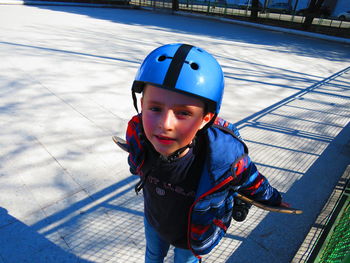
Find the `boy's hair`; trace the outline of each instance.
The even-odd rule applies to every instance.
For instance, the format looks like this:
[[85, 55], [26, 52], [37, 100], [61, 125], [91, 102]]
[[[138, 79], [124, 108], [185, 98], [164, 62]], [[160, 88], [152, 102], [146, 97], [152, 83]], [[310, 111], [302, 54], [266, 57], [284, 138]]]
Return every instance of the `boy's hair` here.
[[144, 88], [147, 84], [195, 97], [203, 101], [205, 105], [205, 113], [212, 112], [217, 115], [220, 110], [224, 87], [224, 76], [221, 67], [213, 56], [202, 49], [186, 44], [169, 44], [160, 47], [154, 50], [145, 58], [138, 71], [132, 86], [132, 93], [135, 107], [138, 112], [136, 97], [135, 93], [139, 93], [143, 92]]

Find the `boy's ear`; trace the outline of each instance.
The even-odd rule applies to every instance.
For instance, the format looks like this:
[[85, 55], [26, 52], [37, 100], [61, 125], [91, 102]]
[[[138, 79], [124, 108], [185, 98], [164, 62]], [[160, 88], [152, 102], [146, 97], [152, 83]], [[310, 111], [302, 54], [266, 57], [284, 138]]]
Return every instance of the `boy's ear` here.
[[200, 129], [201, 129], [208, 123], [209, 123], [214, 116], [214, 113], [210, 112], [209, 112], [204, 116]]

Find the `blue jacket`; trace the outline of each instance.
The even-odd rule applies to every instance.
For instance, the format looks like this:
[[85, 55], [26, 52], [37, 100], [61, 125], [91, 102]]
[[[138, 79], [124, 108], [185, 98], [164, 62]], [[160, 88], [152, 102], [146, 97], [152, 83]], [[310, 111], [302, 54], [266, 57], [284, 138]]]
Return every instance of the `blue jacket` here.
[[[206, 161], [203, 163], [204, 167], [196, 194], [195, 202], [191, 205], [188, 221], [188, 247], [196, 255], [201, 255], [209, 253], [220, 241], [225, 234], [231, 223], [232, 215], [232, 211], [234, 204], [234, 196], [237, 191], [256, 200], [263, 202], [270, 205], [279, 205], [281, 201], [281, 197], [277, 190], [272, 187], [264, 176], [258, 172], [256, 167], [249, 157], [247, 147], [240, 138], [237, 129], [231, 124], [219, 118], [215, 122], [206, 132], [208, 145]], [[133, 174], [137, 174], [143, 176], [147, 169], [145, 163], [145, 154], [146, 150], [144, 144], [140, 138], [142, 131], [142, 127], [139, 116], [134, 116], [128, 126], [126, 137], [130, 153], [128, 159], [130, 170]]]

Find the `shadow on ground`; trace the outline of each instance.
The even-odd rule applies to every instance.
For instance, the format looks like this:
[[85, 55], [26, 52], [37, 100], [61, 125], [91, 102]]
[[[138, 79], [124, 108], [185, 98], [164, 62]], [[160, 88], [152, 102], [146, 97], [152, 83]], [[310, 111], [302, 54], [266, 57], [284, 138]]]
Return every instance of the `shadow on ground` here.
[[45, 236], [40, 234], [32, 227], [25, 224], [8, 214], [6, 209], [0, 207], [0, 220], [2, 229], [6, 228], [6, 231], [1, 230], [0, 257], [0, 262], [12, 263], [21, 262], [36, 262], [40, 263], [49, 262], [66, 262], [93, 263], [90, 261], [82, 259], [70, 252], [68, 248], [62, 243], [58, 245], [53, 242], [49, 241]]
[[[72, 91], [61, 83], [65, 77], [84, 79], [86, 75], [97, 76], [96, 63], [116, 63], [135, 66], [140, 62], [132, 52], [120, 52], [126, 56], [95, 55], [103, 52], [85, 52], [70, 50], [63, 47], [52, 48], [43, 40], [33, 45], [8, 41], [1, 42], [2, 46], [9, 46], [22, 55], [32, 54], [36, 60], [49, 54], [47, 58], [55, 59], [63, 55], [66, 63], [73, 54], [76, 64], [92, 58], [90, 71], [84, 70], [78, 78], [74, 66], [68, 76], [60, 76], [59, 83], [55, 82], [55, 75], [60, 68], [74, 64], [55, 65], [58, 69], [45, 69], [46, 63], [38, 64], [38, 68], [31, 68], [22, 73], [23, 83], [16, 71], [15, 82], [8, 83], [2, 90], [1, 97], [20, 99], [1, 106], [1, 116], [7, 121], [3, 128], [11, 127], [2, 138], [5, 155], [0, 157], [0, 163], [7, 162], [10, 170], [19, 155], [23, 156], [16, 169], [1, 177], [17, 177], [16, 171], [22, 172], [23, 181], [32, 172], [35, 176], [35, 182], [29, 186], [41, 197], [56, 187], [64, 193], [56, 196], [77, 196], [82, 192], [77, 201], [62, 205], [62, 209], [52, 209], [52, 199], [43, 204], [44, 215], [32, 224], [25, 224], [2, 209], [0, 216], [0, 262], [71, 262], [142, 262], [145, 243], [143, 236], [143, 210], [142, 197], [134, 194], [133, 187], [138, 178], [129, 176], [118, 182], [95, 192], [73, 187], [88, 185], [86, 177], [92, 174], [99, 180], [104, 173], [111, 170], [102, 165], [98, 156], [108, 154], [107, 150], [97, 148], [106, 139], [100, 135], [108, 132], [94, 130], [81, 134], [82, 129], [106, 127], [114, 115], [106, 117], [107, 107], [97, 115], [89, 114], [90, 105], [79, 105], [81, 96], [87, 96], [90, 102], [98, 90], [110, 94], [117, 91], [113, 88], [114, 82], [109, 82], [103, 86], [82, 88]], [[345, 167], [349, 162], [350, 79], [348, 67], [325, 79], [311, 74], [276, 67], [270, 67], [241, 57], [229, 58], [222, 55], [224, 66], [241, 74], [227, 73], [227, 79], [246, 80], [251, 84], [264, 85], [273, 87], [277, 86], [295, 91], [292, 95], [236, 123], [251, 150], [251, 155], [261, 170], [293, 206], [303, 209], [305, 213], [298, 217], [267, 213], [252, 207], [248, 220], [242, 223], [233, 224], [227, 236], [216, 250], [205, 258], [205, 262], [255, 262], [258, 257], [260, 262], [277, 263], [290, 261]], [[141, 25], [159, 31], [169, 31], [201, 36], [210, 36], [211, 45], [216, 45], [215, 38], [233, 40], [232, 49], [251, 43], [259, 44], [259, 50], [275, 50], [308, 57], [320, 57], [330, 61], [349, 62], [350, 54], [341, 46], [334, 45], [331, 53], [326, 42], [318, 41], [317, 48], [312, 48], [316, 41], [311, 39], [300, 41], [299, 37], [274, 33], [267, 38], [264, 31], [208, 21], [160, 14], [137, 10], [99, 9], [75, 7], [40, 6], [58, 12], [70, 12], [127, 25]], [[120, 36], [118, 48], [144, 44], [142, 38], [130, 44], [127, 37]], [[34, 93], [29, 95], [27, 87], [43, 77], [45, 85], [34, 85]], [[17, 178], [11, 179], [9, 184], [0, 186], [3, 191], [19, 184]], [[53, 170], [54, 179], [48, 183], [47, 166]], [[74, 184], [64, 178], [63, 173], [74, 174]], [[44, 154], [28, 151], [42, 142], [40, 147]], [[287, 79], [291, 85], [276, 84], [275, 80]], [[35, 164], [24, 157], [29, 153], [34, 157]], [[96, 42], [92, 41], [88, 47], [97, 49]], [[49, 106], [54, 119], [44, 110]], [[231, 90], [226, 90], [230, 98], [235, 98]], [[94, 37], [89, 31], [85, 42]], [[71, 134], [67, 133], [67, 126], [73, 126]], [[23, 120], [30, 123], [17, 126]], [[26, 180], [19, 189], [25, 189]], [[242, 67], [230, 62], [243, 63]], [[76, 32], [65, 33], [65, 37]], [[12, 130], [19, 131], [15, 136]], [[3, 79], [8, 77], [4, 71]], [[82, 155], [90, 157], [83, 160]], [[107, 49], [114, 48], [112, 43]], [[275, 70], [279, 74], [271, 74]], [[53, 82], [45, 82], [48, 78]]]
[[[300, 91], [286, 99], [237, 123], [250, 148], [255, 150], [251, 153], [262, 172], [283, 192], [287, 201], [305, 211], [302, 216], [292, 216], [268, 213], [253, 208], [249, 219], [243, 224], [233, 224], [227, 236], [217, 250], [205, 258], [205, 262], [256, 262], [255, 258], [261, 258], [260, 262], [289, 262], [293, 256], [315, 218], [321, 209], [341, 174], [350, 160], [348, 150], [350, 128], [349, 124], [350, 108], [350, 97], [349, 67], [304, 90]], [[91, 195], [29, 226], [24, 224], [1, 209], [2, 233], [0, 251], [3, 262], [27, 262], [28, 257], [35, 262], [143, 262], [142, 251], [145, 245], [142, 224], [143, 210], [142, 197], [134, 195], [133, 187], [137, 179], [134, 175]], [[252, 248], [255, 254], [252, 260]]]

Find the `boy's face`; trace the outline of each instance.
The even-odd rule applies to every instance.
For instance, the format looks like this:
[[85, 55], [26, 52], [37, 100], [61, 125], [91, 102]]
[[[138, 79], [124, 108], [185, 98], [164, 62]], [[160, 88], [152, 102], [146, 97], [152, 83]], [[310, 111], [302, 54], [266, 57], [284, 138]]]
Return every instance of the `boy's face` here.
[[[210, 121], [214, 114], [210, 113], [204, 115], [204, 103], [198, 99], [178, 93], [153, 86], [147, 84], [141, 102], [143, 127], [147, 138], [153, 145], [157, 152], [164, 156], [168, 156], [177, 150], [191, 143], [198, 130], [202, 128]], [[188, 149], [187, 148], [180, 156], [186, 155]]]

